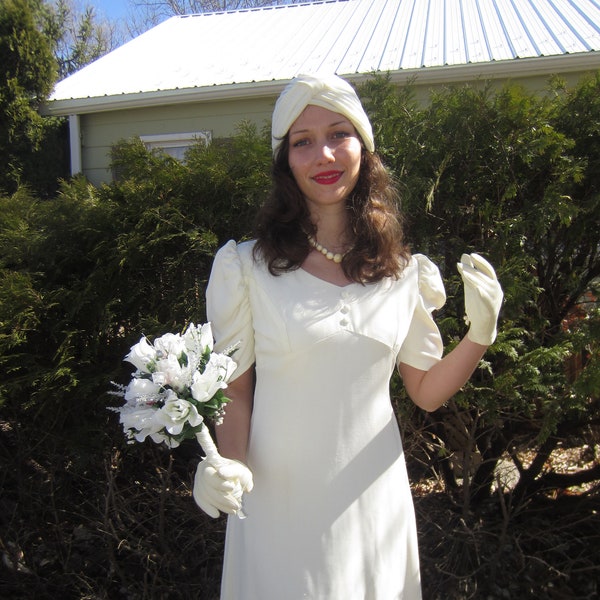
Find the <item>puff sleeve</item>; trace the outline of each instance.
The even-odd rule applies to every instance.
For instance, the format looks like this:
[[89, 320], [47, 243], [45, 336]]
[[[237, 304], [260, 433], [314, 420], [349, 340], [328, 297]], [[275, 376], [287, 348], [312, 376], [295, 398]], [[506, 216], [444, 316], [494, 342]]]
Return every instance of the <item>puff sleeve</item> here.
[[418, 275], [418, 297], [407, 335], [400, 349], [397, 364], [404, 363], [421, 370], [428, 370], [441, 359], [443, 352], [443, 345], [441, 335], [432, 315], [433, 311], [442, 307], [447, 299], [443, 283], [438, 267], [424, 255], [417, 254], [413, 257], [417, 261]]
[[239, 342], [240, 346], [233, 356], [238, 366], [231, 380], [234, 380], [248, 369], [254, 362], [254, 335], [248, 287], [241, 258], [235, 241], [231, 240], [220, 249], [215, 256], [206, 292], [206, 308], [208, 321], [210, 322], [215, 340], [215, 349], [218, 353], [230, 346]]

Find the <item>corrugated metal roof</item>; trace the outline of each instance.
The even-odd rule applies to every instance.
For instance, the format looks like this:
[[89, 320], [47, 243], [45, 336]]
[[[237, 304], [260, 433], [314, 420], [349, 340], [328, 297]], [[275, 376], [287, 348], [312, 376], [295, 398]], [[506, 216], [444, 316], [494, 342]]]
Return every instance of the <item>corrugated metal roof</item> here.
[[103, 97], [234, 84], [288, 80], [299, 73], [325, 70], [347, 76], [375, 71], [422, 71], [431, 67], [452, 66], [546, 56], [556, 56], [600, 50], [600, 5], [598, 0], [330, 0], [247, 10], [173, 17], [56, 84], [51, 100]]

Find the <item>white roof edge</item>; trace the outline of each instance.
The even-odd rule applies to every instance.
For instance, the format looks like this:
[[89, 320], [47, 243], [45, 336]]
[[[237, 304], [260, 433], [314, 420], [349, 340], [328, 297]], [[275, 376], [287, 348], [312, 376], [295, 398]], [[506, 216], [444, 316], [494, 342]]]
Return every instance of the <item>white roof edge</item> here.
[[[43, 115], [62, 116], [139, 108], [162, 105], [262, 97], [277, 96], [290, 80], [285, 80], [218, 85], [202, 87], [147, 92], [98, 97], [92, 97], [50, 101], [40, 109]], [[598, 69], [599, 56], [594, 50], [589, 52], [563, 55], [512, 59], [494, 62], [486, 62], [457, 65], [391, 71], [391, 80], [396, 83], [406, 83], [414, 79], [419, 84], [440, 84], [457, 82], [463, 80], [508, 78], [516, 75], [522, 77]], [[357, 74], [339, 74], [352, 82], [357, 83], [371, 77], [373, 72]]]
[[234, 84], [214, 85], [206, 87], [187, 88], [171, 90], [163, 90], [98, 97], [79, 98], [51, 101], [44, 104], [41, 110], [42, 114], [54, 116], [63, 116], [73, 114], [81, 114], [140, 108], [152, 106], [176, 104], [191, 102], [205, 102], [223, 100], [233, 100], [239, 98], [261, 97], [278, 95], [289, 80], [283, 81], [253, 82]]
[[479, 63], [471, 63], [464, 65], [452, 65], [440, 67], [430, 67], [408, 71], [395, 71], [391, 73], [391, 80], [398, 84], [406, 83], [414, 79], [418, 85], [428, 83], [432, 84], [459, 83], [478, 80], [510, 78], [519, 79], [530, 77], [556, 74], [560, 75], [575, 72], [595, 71], [599, 68], [600, 58], [600, 53], [592, 52], [555, 56], [549, 56], [526, 58], [519, 58], [493, 62]]

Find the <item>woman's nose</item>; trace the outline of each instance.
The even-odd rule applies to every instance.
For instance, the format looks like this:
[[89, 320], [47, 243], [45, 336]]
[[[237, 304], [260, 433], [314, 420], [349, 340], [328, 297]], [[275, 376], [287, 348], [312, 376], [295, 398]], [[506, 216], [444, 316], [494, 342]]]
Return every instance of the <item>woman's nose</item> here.
[[330, 162], [334, 160], [334, 156], [332, 148], [326, 143], [318, 144], [318, 161]]

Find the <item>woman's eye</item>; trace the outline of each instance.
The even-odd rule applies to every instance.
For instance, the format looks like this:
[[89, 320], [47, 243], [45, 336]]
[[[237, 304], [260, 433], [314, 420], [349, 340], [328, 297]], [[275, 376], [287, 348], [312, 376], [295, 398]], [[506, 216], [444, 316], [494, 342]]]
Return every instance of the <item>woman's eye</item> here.
[[294, 141], [292, 145], [294, 147], [301, 147], [306, 145], [309, 143], [307, 139], [301, 139]]
[[351, 133], [346, 131], [338, 131], [333, 134], [334, 139], [343, 139], [351, 136]]

